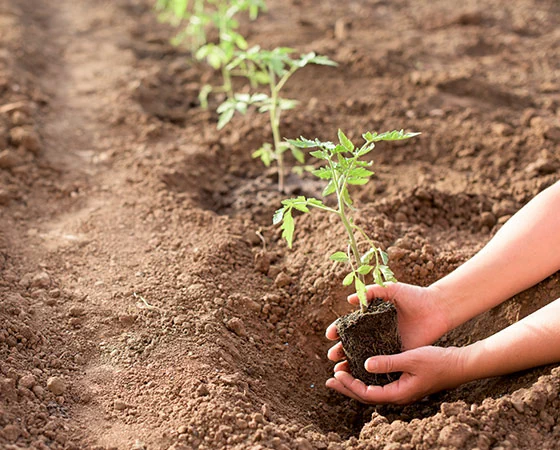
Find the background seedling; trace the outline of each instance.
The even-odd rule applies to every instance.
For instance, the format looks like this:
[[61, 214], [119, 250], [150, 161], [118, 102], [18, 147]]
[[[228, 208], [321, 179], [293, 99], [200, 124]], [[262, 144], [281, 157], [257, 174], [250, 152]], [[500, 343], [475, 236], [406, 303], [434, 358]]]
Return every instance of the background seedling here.
[[[185, 27], [172, 41], [175, 45], [179, 45], [185, 40], [189, 41], [192, 53], [198, 61], [204, 60], [214, 69], [221, 72], [222, 78], [222, 86], [218, 88], [206, 84], [201, 90], [199, 97], [202, 107], [207, 108], [208, 96], [212, 91], [224, 91], [229, 98], [233, 97], [232, 77], [234, 74], [228, 66], [234, 57], [236, 52], [246, 50], [248, 46], [244, 37], [237, 31], [239, 24], [237, 17], [239, 13], [247, 11], [251, 20], [255, 20], [261, 10], [266, 10], [265, 0], [194, 0], [191, 5], [189, 0], [159, 0], [157, 5], [164, 13], [162, 17], [178, 26], [183, 23], [187, 23]], [[207, 34], [212, 27], [218, 31], [218, 42], [208, 42]]]
[[309, 153], [327, 164], [311, 172], [321, 179], [326, 180], [327, 184], [322, 193], [324, 197], [336, 194], [337, 206], [333, 208], [314, 198], [307, 198], [303, 196], [282, 201], [283, 207], [276, 211], [273, 220], [274, 225], [281, 223], [282, 237], [286, 239], [288, 246], [292, 247], [295, 225], [292, 213], [294, 209], [306, 213], [313, 208], [337, 215], [344, 226], [348, 238], [346, 251], [338, 251], [329, 256], [332, 261], [349, 264], [350, 270], [343, 280], [343, 285], [348, 286], [353, 283], [360, 302], [362, 312], [367, 309], [366, 286], [366, 277], [371, 274], [374, 282], [382, 286], [388, 281], [396, 281], [393, 271], [388, 267], [388, 254], [377, 247], [362, 228], [356, 224], [350, 213], [354, 208], [348, 189], [349, 185], [365, 185], [374, 173], [368, 168], [372, 166], [373, 161], [363, 161], [361, 158], [373, 150], [376, 142], [402, 140], [410, 138], [421, 133], [406, 133], [402, 130], [386, 132], [381, 134], [368, 132], [363, 135], [365, 142], [361, 147], [356, 147], [340, 129], [338, 135], [339, 144], [302, 138], [287, 141], [293, 146], [302, 149], [319, 148]]
[[268, 85], [268, 92], [250, 95], [244, 94], [237, 94], [227, 100], [218, 107], [219, 116], [218, 129], [223, 128], [232, 118], [235, 112], [245, 113], [250, 105], [256, 105], [259, 112], [269, 114], [273, 143], [265, 143], [253, 153], [253, 158], [260, 158], [267, 168], [274, 160], [278, 165], [278, 190], [283, 192], [285, 174], [283, 154], [289, 149], [298, 162], [304, 163], [304, 153], [297, 147], [281, 139], [280, 128], [281, 112], [295, 108], [297, 101], [283, 98], [280, 95], [281, 90], [296, 71], [310, 64], [333, 66], [338, 65], [326, 56], [317, 55], [313, 52], [301, 55], [297, 58], [292, 58], [293, 49], [287, 48], [278, 48], [268, 51], [257, 46], [239, 54], [230, 64], [228, 68], [233, 69], [243, 66], [245, 75], [250, 81], [253, 86], [264, 84]]

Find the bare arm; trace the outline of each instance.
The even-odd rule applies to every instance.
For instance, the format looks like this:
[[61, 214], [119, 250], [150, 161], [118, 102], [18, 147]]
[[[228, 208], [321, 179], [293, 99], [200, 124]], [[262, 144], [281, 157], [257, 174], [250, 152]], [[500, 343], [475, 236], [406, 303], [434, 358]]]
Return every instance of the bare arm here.
[[428, 289], [438, 296], [446, 309], [449, 320], [449, 329], [452, 329], [481, 313], [488, 310], [519, 292], [535, 284], [560, 269], [560, 181], [540, 193], [509, 220], [480, 252], [450, 274], [431, 285]]

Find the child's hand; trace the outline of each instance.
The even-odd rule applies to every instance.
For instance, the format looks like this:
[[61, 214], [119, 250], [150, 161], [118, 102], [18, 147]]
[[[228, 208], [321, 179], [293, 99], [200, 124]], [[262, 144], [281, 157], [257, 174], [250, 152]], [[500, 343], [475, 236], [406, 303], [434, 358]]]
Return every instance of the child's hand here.
[[348, 366], [346, 362], [339, 363], [335, 367], [334, 378], [327, 379], [326, 386], [363, 403], [380, 404], [388, 403], [399, 404], [407, 404], [421, 399], [427, 395], [445, 389], [455, 387], [466, 381], [463, 375], [463, 352], [461, 348], [453, 347], [444, 348], [431, 346], [425, 346], [394, 355], [373, 357], [368, 359], [365, 364], [367, 371], [375, 373], [403, 372], [399, 379], [389, 384], [382, 386], [369, 386], [351, 376], [348, 372]]

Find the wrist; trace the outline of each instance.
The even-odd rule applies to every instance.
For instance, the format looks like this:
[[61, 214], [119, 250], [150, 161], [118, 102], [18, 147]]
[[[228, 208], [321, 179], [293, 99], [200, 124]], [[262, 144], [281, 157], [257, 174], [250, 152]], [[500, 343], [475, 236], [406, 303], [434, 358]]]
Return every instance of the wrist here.
[[439, 338], [459, 325], [455, 319], [453, 306], [450, 301], [451, 297], [437, 282], [425, 288], [428, 290], [429, 296], [432, 300], [434, 306], [438, 312], [440, 317], [439, 323], [443, 324], [442, 325]]

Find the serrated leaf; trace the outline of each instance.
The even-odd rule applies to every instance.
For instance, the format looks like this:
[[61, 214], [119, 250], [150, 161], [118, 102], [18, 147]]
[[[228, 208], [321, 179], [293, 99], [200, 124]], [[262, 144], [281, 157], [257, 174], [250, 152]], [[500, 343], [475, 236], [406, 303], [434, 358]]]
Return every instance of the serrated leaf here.
[[354, 272], [351, 272], [347, 274], [343, 280], [342, 284], [345, 286], [347, 286], [351, 285], [354, 280], [355, 274]]
[[365, 155], [373, 150], [375, 146], [376, 145], [372, 143], [369, 145], [365, 145], [359, 149], [357, 153], [356, 153], [358, 157], [360, 157]]
[[368, 183], [369, 179], [365, 178], [349, 178], [348, 180], [348, 184], [353, 185], [364, 185]]
[[295, 230], [295, 226], [291, 211], [291, 208], [285, 211], [281, 228], [283, 231], [282, 238], [286, 239], [289, 248], [292, 248], [294, 231]]
[[361, 259], [361, 263], [364, 264], [368, 264], [372, 259], [375, 249], [371, 248], [370, 248], [367, 252], [362, 255]]
[[336, 191], [336, 185], [333, 179], [332, 178], [322, 192], [322, 194], [325, 198], [326, 197], [330, 195]]
[[374, 282], [379, 285], [382, 286], [384, 286], [384, 282], [382, 277], [381, 274], [379, 267], [375, 267], [373, 274]]
[[377, 132], [372, 133], [368, 132], [369, 133], [364, 134], [364, 138], [369, 142], [390, 141], [402, 140], [411, 138], [422, 133], [414, 132], [405, 133], [404, 130], [394, 130], [392, 131], [384, 132], [380, 134], [376, 133]]
[[309, 205], [321, 207], [325, 207], [324, 203], [320, 200], [313, 198], [308, 198], [307, 200], [307, 204]]
[[366, 275], [370, 273], [373, 268], [373, 266], [365, 264], [363, 265], [361, 265], [357, 270], [358, 273], [362, 275]]
[[379, 268], [383, 276], [386, 281], [396, 281], [396, 279], [393, 272], [392, 271], [388, 266], [384, 265], [380, 265]]
[[338, 144], [330, 151], [335, 154], [344, 153], [348, 151], [347, 148], [340, 144]]
[[367, 306], [367, 291], [365, 285], [358, 276], [355, 276], [354, 280], [355, 284], [356, 292], [358, 296], [359, 300], [362, 305]]
[[344, 202], [347, 206], [351, 206], [353, 203], [348, 192], [347, 188], [344, 188], [342, 192], [342, 198]]
[[226, 110], [219, 116], [219, 120], [217, 125], [217, 129], [220, 130], [231, 121], [235, 112], [235, 109], [231, 108]]
[[353, 143], [347, 137], [342, 131], [340, 128], [338, 131], [338, 138], [342, 146], [349, 152], [353, 152], [353, 151], [355, 147]]
[[273, 224], [275, 225], [279, 224], [282, 220], [284, 215], [285, 209], [284, 207], [275, 211], [274, 215], [273, 216]]
[[316, 176], [321, 179], [329, 179], [333, 178], [333, 173], [331, 169], [327, 167], [323, 167], [312, 171], [312, 174]]
[[310, 152], [310, 155], [318, 159], [324, 160], [327, 159], [327, 153], [321, 150], [316, 150], [318, 151], [314, 151]]
[[290, 149], [294, 157], [299, 163], [304, 164], [305, 162], [305, 154], [300, 150], [296, 147], [292, 146], [290, 146]]
[[336, 252], [330, 256], [330, 259], [337, 262], [348, 262], [348, 259], [349, 261], [347, 254], [344, 252], [339, 252], [341, 251], [337, 252]]
[[364, 168], [365, 167], [358, 167], [349, 171], [349, 176], [352, 177], [371, 177], [374, 173], [374, 172]]
[[381, 257], [383, 264], [387, 265], [389, 260], [389, 257], [387, 253], [380, 249], [378, 249], [378, 251]]
[[290, 144], [296, 147], [301, 148], [311, 148], [316, 147], [318, 146], [316, 142], [305, 138], [304, 137], [300, 137], [300, 138], [294, 140], [288, 139], [287, 140]]

